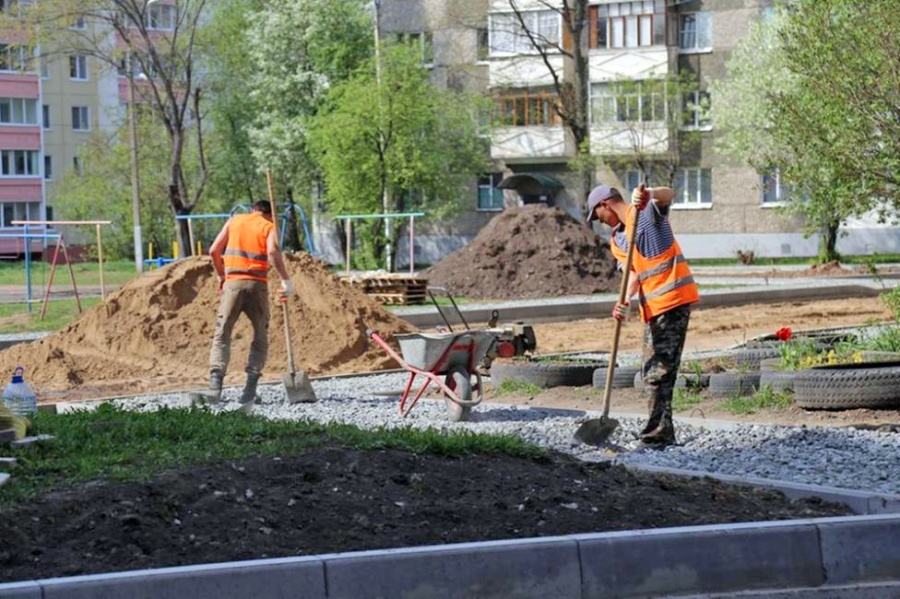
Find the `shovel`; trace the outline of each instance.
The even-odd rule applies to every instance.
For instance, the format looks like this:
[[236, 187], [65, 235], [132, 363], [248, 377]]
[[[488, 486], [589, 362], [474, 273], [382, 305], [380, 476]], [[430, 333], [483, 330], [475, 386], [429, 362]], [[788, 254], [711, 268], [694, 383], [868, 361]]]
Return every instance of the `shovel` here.
[[[575, 439], [585, 444], [599, 446], [604, 444], [620, 424], [616, 419], [609, 418], [612, 385], [621, 329], [623, 321], [617, 319], [615, 325], [613, 343], [609, 358], [604, 394], [604, 403], [603, 412], [600, 418], [587, 420], [581, 424], [574, 434]], [[639, 216], [636, 214], [628, 235], [629, 241], [623, 272], [623, 276], [618, 299], [619, 305], [625, 301], [636, 239], [637, 227]], [[646, 180], [640, 184], [641, 191], [646, 186]]]
[[[283, 296], [279, 299], [282, 306], [287, 356], [288, 373], [284, 374], [282, 378], [287, 398], [289, 403], [310, 403], [318, 401], [311, 386], [308, 376], [305, 371], [297, 372], [294, 365], [287, 301], [287, 297]], [[276, 209], [273, 181], [271, 173], [267, 168], [266, 173], [267, 184], [273, 222], [276, 226], [277, 232]]]
[[309, 403], [316, 402], [317, 398], [311, 386], [307, 373], [304, 371], [297, 372], [294, 365], [286, 296], [280, 299], [282, 306], [283, 312], [286, 343], [288, 372], [281, 377], [284, 385], [287, 398], [289, 403]]

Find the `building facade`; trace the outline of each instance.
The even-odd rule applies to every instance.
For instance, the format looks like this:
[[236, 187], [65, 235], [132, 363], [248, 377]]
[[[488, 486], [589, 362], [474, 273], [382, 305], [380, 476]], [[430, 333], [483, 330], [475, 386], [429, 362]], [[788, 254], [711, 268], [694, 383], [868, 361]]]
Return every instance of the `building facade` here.
[[[710, 82], [724, 76], [731, 51], [773, 4], [770, 0], [590, 0], [587, 9], [587, 74], [590, 152], [596, 163], [593, 182], [610, 184], [627, 193], [639, 183], [641, 172], [652, 172], [651, 185], [671, 185], [677, 191], [671, 218], [684, 252], [692, 258], [735, 257], [738, 252], [753, 252], [757, 257], [816, 256], [819, 239], [803, 235], [801, 221], [780, 211], [786, 193], [775, 171], [764, 174], [721, 157], [714, 149], [716, 126], [707, 116]], [[479, 90], [494, 99], [489, 148], [494, 168], [472, 185], [471, 211], [443, 229], [435, 227], [416, 238], [416, 249], [424, 262], [435, 261], [472, 238], [491, 216], [510, 204], [542, 202], [559, 206], [580, 219], [584, 202], [578, 190], [579, 176], [571, 166], [576, 150], [572, 137], [554, 106], [560, 102], [557, 81], [566, 85], [574, 82], [572, 61], [558, 48], [571, 49], [570, 34], [562, 19], [562, 0], [383, 0], [380, 27], [385, 38], [411, 36], [423, 41], [434, 82], [445, 86]], [[900, 237], [895, 228], [877, 226], [865, 219], [849, 223], [838, 249], [845, 253], [900, 252]]]

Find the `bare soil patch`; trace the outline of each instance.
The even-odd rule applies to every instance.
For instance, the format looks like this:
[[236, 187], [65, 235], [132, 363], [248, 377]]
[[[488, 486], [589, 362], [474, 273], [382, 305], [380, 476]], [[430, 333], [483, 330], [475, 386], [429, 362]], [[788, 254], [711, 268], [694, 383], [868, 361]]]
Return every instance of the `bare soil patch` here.
[[208, 465], [172, 471], [142, 483], [97, 482], [50, 494], [35, 502], [5, 511], [0, 521], [0, 569], [3, 581], [10, 581], [191, 564], [412, 546], [632, 529], [844, 515], [847, 508], [814, 500], [788, 501], [778, 492], [735, 488], [711, 481], [634, 474], [616, 466], [583, 463], [555, 454], [533, 461], [501, 455], [446, 457], [391, 451], [364, 452], [328, 446], [298, 455]]

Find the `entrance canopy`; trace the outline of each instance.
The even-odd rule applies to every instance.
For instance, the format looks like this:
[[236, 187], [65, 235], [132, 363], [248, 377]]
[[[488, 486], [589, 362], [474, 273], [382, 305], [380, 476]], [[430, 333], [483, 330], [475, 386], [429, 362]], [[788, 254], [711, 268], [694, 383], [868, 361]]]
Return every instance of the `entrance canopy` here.
[[524, 196], [539, 195], [552, 195], [555, 191], [566, 187], [557, 179], [549, 175], [542, 173], [520, 173], [507, 177], [496, 186], [501, 189], [510, 189], [515, 190]]

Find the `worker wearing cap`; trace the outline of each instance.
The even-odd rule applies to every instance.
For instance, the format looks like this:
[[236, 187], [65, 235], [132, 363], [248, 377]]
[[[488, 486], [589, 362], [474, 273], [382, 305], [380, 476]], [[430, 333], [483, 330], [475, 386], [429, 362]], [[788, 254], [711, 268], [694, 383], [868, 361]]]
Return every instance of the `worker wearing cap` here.
[[246, 314], [254, 328], [246, 369], [247, 378], [240, 400], [242, 410], [249, 411], [256, 398], [256, 388], [267, 358], [268, 346], [269, 301], [267, 280], [268, 265], [271, 261], [281, 280], [281, 296], [288, 296], [294, 291], [278, 245], [269, 202], [260, 201], [253, 204], [250, 214], [235, 215], [227, 221], [210, 247], [210, 255], [217, 275], [221, 299], [216, 316], [216, 326], [210, 354], [210, 372], [209, 395], [216, 402], [221, 396], [223, 381], [229, 362], [232, 331], [237, 320], [242, 313]]
[[587, 221], [599, 220], [612, 228], [611, 251], [622, 267], [626, 260], [628, 246], [633, 240], [627, 238], [634, 220], [638, 219], [634, 252], [629, 276], [624, 304], [617, 303], [613, 310], [613, 319], [625, 320], [630, 304], [629, 299], [637, 292], [642, 321], [647, 324], [645, 342], [652, 346], [652, 355], [641, 367], [644, 383], [651, 391], [649, 420], [640, 434], [641, 441], [650, 445], [663, 446], [675, 442], [675, 432], [672, 420], [672, 398], [689, 322], [691, 305], [699, 300], [699, 293], [688, 265], [674, 236], [668, 217], [669, 208], [675, 194], [671, 187], [648, 188], [641, 186], [634, 190], [631, 204], [626, 204], [617, 189], [602, 184], [591, 191], [587, 203]]

